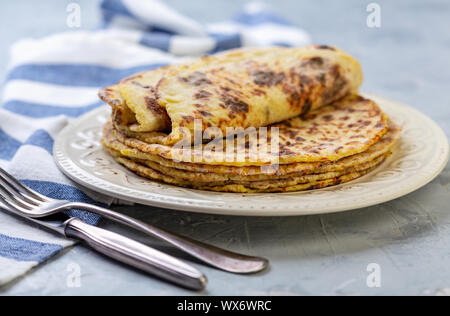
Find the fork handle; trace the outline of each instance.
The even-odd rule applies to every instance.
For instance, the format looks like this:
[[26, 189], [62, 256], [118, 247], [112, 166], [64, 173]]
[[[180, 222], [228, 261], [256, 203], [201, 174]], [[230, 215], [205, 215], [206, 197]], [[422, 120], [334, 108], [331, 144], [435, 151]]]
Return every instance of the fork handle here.
[[72, 218], [65, 223], [65, 231], [66, 237], [79, 239], [85, 242], [91, 247], [102, 254], [121, 262], [163, 279], [193, 290], [201, 290], [205, 288], [206, 282], [206, 277], [196, 269], [173, 257], [165, 254], [150, 247], [118, 234], [87, 224], [76, 218]]

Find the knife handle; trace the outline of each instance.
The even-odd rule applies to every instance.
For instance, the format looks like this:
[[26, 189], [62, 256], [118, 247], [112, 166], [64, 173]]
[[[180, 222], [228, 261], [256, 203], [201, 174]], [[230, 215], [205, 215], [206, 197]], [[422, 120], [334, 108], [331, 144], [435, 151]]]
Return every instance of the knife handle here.
[[192, 290], [202, 290], [205, 288], [207, 281], [206, 277], [198, 270], [173, 257], [145, 245], [123, 236], [85, 223], [77, 218], [72, 218], [65, 223], [65, 233], [67, 237], [79, 239], [85, 242], [91, 247], [104, 255], [158, 277]]

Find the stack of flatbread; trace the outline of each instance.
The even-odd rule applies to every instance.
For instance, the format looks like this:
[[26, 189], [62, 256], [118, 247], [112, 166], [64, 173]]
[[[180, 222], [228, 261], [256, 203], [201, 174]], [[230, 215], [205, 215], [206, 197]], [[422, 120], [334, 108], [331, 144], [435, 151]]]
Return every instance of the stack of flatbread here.
[[257, 192], [288, 192], [322, 188], [350, 181], [370, 172], [386, 160], [400, 136], [401, 129], [385, 115], [375, 102], [359, 96], [357, 91], [362, 83], [362, 69], [356, 60], [338, 48], [326, 46], [312, 46], [303, 48], [273, 48], [236, 50], [142, 73], [125, 79], [116, 85], [103, 89], [99, 96], [112, 107], [111, 120], [104, 126], [103, 145], [116, 160], [127, 168], [148, 179], [173, 185], [203, 190], [246, 193]]

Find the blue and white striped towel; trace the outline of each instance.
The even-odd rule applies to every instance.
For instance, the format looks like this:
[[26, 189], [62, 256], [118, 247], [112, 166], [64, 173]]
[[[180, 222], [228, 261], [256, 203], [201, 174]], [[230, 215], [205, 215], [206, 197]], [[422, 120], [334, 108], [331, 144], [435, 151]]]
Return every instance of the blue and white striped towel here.
[[[58, 132], [67, 125], [70, 120], [101, 105], [96, 94], [100, 88], [114, 83], [131, 74], [175, 62], [183, 56], [196, 56], [243, 46], [259, 46], [270, 45], [301, 46], [309, 43], [308, 34], [270, 13], [265, 6], [257, 4], [250, 5], [232, 21], [205, 26], [181, 15], [157, 0], [105, 0], [100, 4], [104, 19], [101, 29], [90, 32], [79, 31], [60, 34], [37, 40], [27, 39], [16, 43], [11, 50], [11, 62], [3, 93], [3, 105], [0, 109], [0, 165], [28, 185], [45, 195], [62, 199], [111, 204], [114, 200], [86, 190], [81, 191], [57, 169], [52, 158], [53, 141]], [[45, 232], [22, 221], [0, 212], [0, 286], [24, 274], [33, 267], [44, 262], [72, 243]], [[97, 224], [99, 217], [86, 213], [75, 214], [91, 224]]]

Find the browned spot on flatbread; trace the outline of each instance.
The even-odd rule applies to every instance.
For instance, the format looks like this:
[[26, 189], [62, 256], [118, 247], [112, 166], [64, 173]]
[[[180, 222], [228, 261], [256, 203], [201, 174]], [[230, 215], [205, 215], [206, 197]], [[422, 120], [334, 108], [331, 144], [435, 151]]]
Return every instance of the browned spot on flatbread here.
[[260, 96], [266, 95], [266, 92], [260, 89], [254, 89], [252, 92], [253, 95]]
[[314, 69], [318, 69], [323, 68], [325, 64], [325, 60], [321, 57], [319, 57], [315, 56], [317, 57], [312, 57], [305, 60], [301, 65], [301, 67], [310, 67]]
[[322, 95], [322, 97], [325, 103], [329, 103], [336, 100], [339, 96], [342, 92], [343, 94], [344, 89], [347, 84], [347, 80], [345, 78], [342, 74], [339, 66], [338, 65], [334, 65], [330, 68], [329, 73], [329, 75], [331, 79], [331, 85], [330, 87], [326, 87]]
[[213, 84], [212, 83], [207, 77], [204, 73], [200, 72], [194, 72], [189, 76], [180, 78], [181, 81], [193, 86], [201, 86], [209, 84]]
[[152, 87], [148, 85], [143, 85], [139, 82], [135, 81], [130, 82], [134, 85], [138, 86], [145, 89], [149, 89]]
[[316, 45], [315, 47], [318, 49], [328, 50], [335, 51], [336, 49], [334, 47], [326, 45]]
[[182, 117], [185, 122], [190, 123], [194, 122], [195, 118], [193, 116], [187, 115], [183, 115]]
[[213, 116], [212, 113], [209, 112], [204, 110], [199, 110], [195, 112], [198, 113], [200, 116], [205, 117], [211, 117]]
[[283, 86], [283, 92], [289, 96], [288, 99], [289, 104], [294, 108], [302, 109], [302, 110], [300, 115], [304, 115], [310, 111], [312, 106], [312, 100], [311, 102], [313, 79], [309, 75], [305, 75], [304, 72], [305, 69], [301, 67], [292, 67], [289, 72], [289, 76], [290, 82], [286, 82]]
[[[289, 98], [288, 100], [290, 104], [291, 105], [296, 107], [297, 106], [301, 103], [301, 99], [300, 94], [296, 91], [292, 91], [294, 92], [287, 93], [289, 94]], [[286, 89], [285, 92], [287, 91]]]
[[316, 79], [319, 83], [324, 84], [326, 83], [326, 75], [324, 73], [320, 73], [320, 74], [316, 76]]
[[232, 84], [234, 85], [238, 85], [239, 87], [239, 84], [235, 83], [237, 82], [232, 79], [228, 77], [225, 77], [225, 81], [226, 80]]
[[385, 121], [381, 120], [374, 126], [377, 128], [381, 128], [385, 126], [384, 122]]
[[242, 97], [243, 95], [244, 94], [240, 91], [232, 88], [228, 86], [222, 86], [224, 87], [220, 87], [220, 88], [224, 94], [228, 94], [232, 93], [237, 96]]
[[306, 114], [310, 111], [312, 104], [311, 100], [309, 98], [307, 99], [306, 99], [304, 104], [303, 107], [301, 115], [302, 115], [302, 116]]
[[228, 94], [222, 94], [221, 98], [223, 102], [219, 105], [230, 110], [230, 117], [235, 117], [235, 115], [244, 115], [244, 116], [248, 113], [249, 109], [249, 105], [238, 98], [232, 95]]
[[194, 96], [194, 98], [198, 100], [201, 99], [208, 99], [211, 95], [212, 97], [212, 93], [209, 92], [205, 90], [201, 90], [197, 92]]
[[253, 78], [254, 79], [254, 83], [259, 86], [268, 87], [274, 86], [280, 84], [284, 79], [285, 81], [286, 76], [283, 72], [277, 73], [274, 72], [269, 70], [258, 70], [256, 71], [251, 71], [250, 74]]

